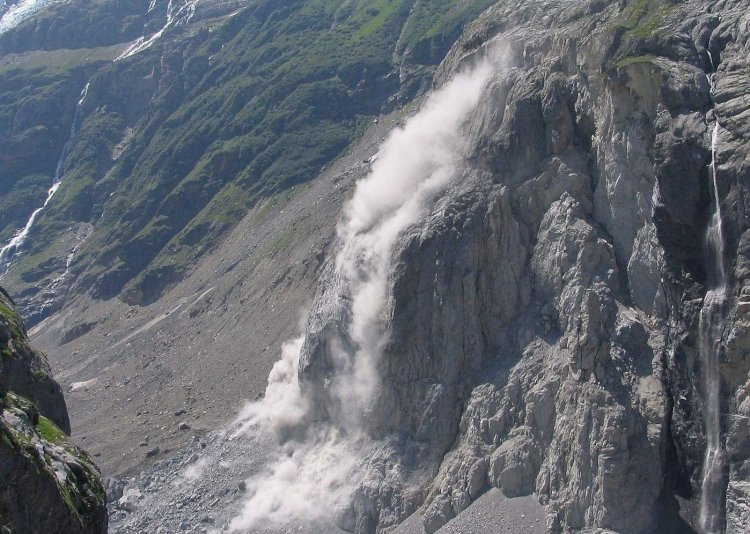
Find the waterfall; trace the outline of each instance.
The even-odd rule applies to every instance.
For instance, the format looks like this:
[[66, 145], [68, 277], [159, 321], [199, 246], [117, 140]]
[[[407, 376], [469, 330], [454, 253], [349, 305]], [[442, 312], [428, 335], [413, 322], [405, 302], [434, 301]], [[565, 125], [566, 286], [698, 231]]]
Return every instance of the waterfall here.
[[[143, 36], [139, 38], [113, 61], [116, 62], [132, 56], [149, 48], [162, 36], [164, 32], [172, 26], [180, 24], [184, 25], [189, 23], [195, 13], [196, 6], [199, 0], [185, 0], [179, 7], [174, 0], [169, 0], [167, 7], [166, 21], [163, 27], [147, 39]], [[151, 13], [156, 8], [156, 0], [151, 0], [147, 13]]]
[[[699, 346], [701, 357], [704, 363], [704, 394], [705, 430], [707, 442], [704, 462], [700, 518], [701, 528], [705, 534], [722, 533], [723, 521], [724, 482], [723, 478], [724, 460], [721, 441], [720, 398], [720, 361], [727, 279], [724, 264], [724, 239], [723, 235], [721, 205], [718, 191], [716, 154], [719, 131], [718, 119], [715, 119], [711, 143], [711, 190], [714, 200], [714, 210], [706, 232], [705, 241], [706, 252], [710, 262], [708, 268], [708, 288], [700, 314], [699, 338]], [[714, 95], [714, 73], [707, 76], [710, 85], [712, 100]], [[709, 57], [713, 69], [713, 59], [709, 53]]]
[[81, 92], [76, 105], [72, 122], [70, 128], [69, 135], [58, 158], [51, 186], [48, 190], [46, 198], [42, 206], [33, 211], [25, 226], [0, 250], [0, 276], [4, 275], [9, 269], [13, 261], [17, 256], [29, 233], [39, 215], [49, 203], [61, 184], [64, 163], [70, 151], [77, 129], [77, 123], [81, 108], [87, 95], [89, 83], [86, 84]]

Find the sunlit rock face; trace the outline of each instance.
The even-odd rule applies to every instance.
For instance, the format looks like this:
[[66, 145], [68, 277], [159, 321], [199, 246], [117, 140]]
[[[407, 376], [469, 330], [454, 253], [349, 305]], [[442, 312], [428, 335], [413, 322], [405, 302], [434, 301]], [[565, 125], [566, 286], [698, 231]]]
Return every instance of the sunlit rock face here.
[[[520, 6], [497, 3], [474, 22], [440, 67], [438, 87], [503, 43], [504, 68], [496, 67], [475, 109], [462, 128], [463, 151], [449, 186], [428, 203], [426, 212], [396, 239], [379, 318], [387, 336], [376, 356], [377, 388], [360, 426], [373, 441], [360, 467], [363, 474], [343, 523], [347, 528], [365, 533], [396, 524], [421, 506], [426, 531], [435, 532], [492, 485], [510, 496], [535, 494], [546, 508], [549, 533], [596, 527], [634, 534], [697, 527], [706, 440], [705, 356], [698, 345], [699, 316], [714, 256], [702, 245], [715, 205], [710, 181], [713, 158], [722, 219], [728, 302], [721, 328], [721, 440], [728, 457], [718, 512], [730, 533], [747, 529], [747, 431], [744, 410], [748, 376], [745, 310], [748, 132], [738, 73], [747, 70], [746, 1], [707, 5], [702, 2], [607, 5], [603, 3], [527, 2]], [[334, 268], [323, 282], [302, 355], [300, 376], [315, 395], [319, 417], [336, 420], [342, 408], [334, 388], [337, 350], [355, 356], [362, 345], [342, 334], [342, 325], [352, 325], [353, 307], [331, 314], [332, 297], [341, 281]]]

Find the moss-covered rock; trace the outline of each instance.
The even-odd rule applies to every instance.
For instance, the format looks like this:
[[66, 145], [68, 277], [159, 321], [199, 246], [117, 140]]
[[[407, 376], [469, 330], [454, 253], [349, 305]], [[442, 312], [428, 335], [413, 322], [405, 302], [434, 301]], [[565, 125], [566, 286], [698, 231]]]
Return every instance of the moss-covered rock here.
[[0, 391], [12, 391], [33, 401], [38, 407], [41, 413], [66, 432], [70, 432], [70, 425], [65, 402], [60, 386], [52, 377], [50, 368], [45, 356], [30, 346], [23, 323], [15, 311], [14, 303], [5, 291], [0, 288]]
[[68, 437], [70, 429], [67, 411], [60, 387], [51, 377], [49, 367], [43, 355], [30, 347], [23, 324], [15, 311], [13, 302], [4, 290], [0, 288], [0, 392], [0, 532], [26, 533], [49, 532], [82, 533], [107, 532], [106, 498], [98, 469], [85, 452], [72, 444]]

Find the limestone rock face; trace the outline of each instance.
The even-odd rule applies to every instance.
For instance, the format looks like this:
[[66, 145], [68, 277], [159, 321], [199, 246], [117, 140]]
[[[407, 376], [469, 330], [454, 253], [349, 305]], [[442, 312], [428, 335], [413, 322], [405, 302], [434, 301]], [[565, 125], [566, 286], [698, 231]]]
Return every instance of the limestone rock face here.
[[[725, 265], [730, 277], [722, 362], [722, 408], [729, 481], [725, 500], [727, 532], [747, 532], [750, 475], [749, 420], [750, 283], [748, 221], [750, 174], [750, 106], [747, 99], [749, 2], [498, 2], [474, 22], [438, 70], [437, 85], [502, 41], [510, 67], [497, 70], [464, 132], [470, 146], [462, 170], [425, 218], [398, 237], [385, 312], [389, 338], [377, 368], [381, 383], [366, 428], [377, 444], [364, 461], [366, 475], [355, 494], [349, 526], [358, 532], [382, 531], [421, 508], [426, 532], [434, 532], [493, 486], [510, 496], [534, 494], [547, 509], [549, 533], [602, 529], [624, 533], [677, 532], [696, 525], [705, 446], [702, 356], [698, 347], [698, 317], [706, 287], [708, 256], [702, 244], [713, 205], [709, 184], [713, 156], [724, 219]], [[300, 374], [314, 390], [325, 390], [327, 341], [348, 315], [319, 306], [311, 319]], [[323, 302], [335, 279], [320, 294]]]
[[101, 533], [107, 531], [106, 498], [98, 470], [86, 453], [70, 442], [66, 434], [70, 432], [68, 415], [59, 385], [52, 379], [45, 357], [30, 347], [22, 323], [14, 311], [12, 302], [0, 287], [0, 345], [2, 365], [0, 369], [0, 526], [0, 530], [21, 534], [39, 532]]

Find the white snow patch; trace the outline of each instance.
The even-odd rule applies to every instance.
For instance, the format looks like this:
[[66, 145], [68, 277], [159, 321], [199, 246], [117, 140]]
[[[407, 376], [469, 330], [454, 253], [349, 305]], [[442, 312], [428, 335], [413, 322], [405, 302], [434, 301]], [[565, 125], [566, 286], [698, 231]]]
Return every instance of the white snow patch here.
[[43, 7], [54, 0], [21, 0], [17, 3], [10, 6], [8, 10], [0, 19], [0, 35], [13, 28], [25, 20], [31, 17]]
[[72, 382], [69, 389], [73, 392], [78, 391], [84, 391], [89, 389], [96, 384], [98, 379], [94, 378], [86, 381]]

